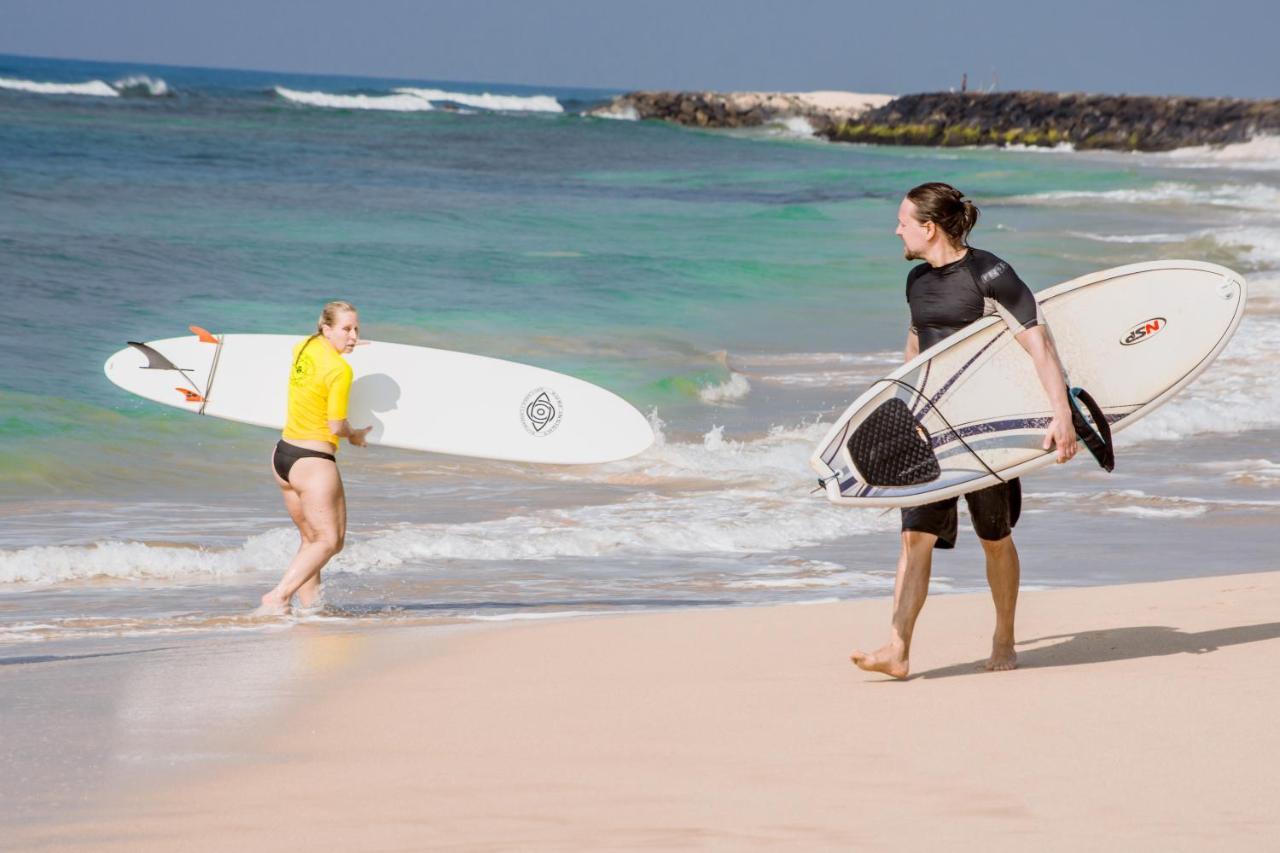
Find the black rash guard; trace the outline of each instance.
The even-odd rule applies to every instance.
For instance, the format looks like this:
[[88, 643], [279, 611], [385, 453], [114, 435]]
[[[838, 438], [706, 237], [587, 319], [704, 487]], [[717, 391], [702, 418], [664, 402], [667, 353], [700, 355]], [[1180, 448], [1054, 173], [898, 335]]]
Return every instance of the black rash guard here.
[[924, 263], [912, 269], [907, 278], [906, 295], [910, 310], [912, 331], [917, 333], [921, 352], [983, 316], [1000, 313], [1014, 335], [1044, 322], [1035, 297], [1009, 264], [990, 252], [969, 248], [964, 258], [937, 268]]

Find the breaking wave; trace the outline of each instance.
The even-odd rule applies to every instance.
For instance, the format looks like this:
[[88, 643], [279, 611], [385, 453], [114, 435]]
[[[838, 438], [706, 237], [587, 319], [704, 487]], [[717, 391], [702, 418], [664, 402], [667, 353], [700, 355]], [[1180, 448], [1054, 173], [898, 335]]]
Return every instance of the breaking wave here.
[[1094, 191], [1086, 190], [1072, 190], [1050, 191], [1004, 199], [1010, 203], [1089, 204], [1100, 202], [1128, 204], [1181, 204], [1185, 205], [1204, 204], [1248, 210], [1274, 211], [1280, 208], [1280, 188], [1263, 183], [1241, 184], [1230, 183], [1211, 186], [1200, 186], [1188, 183], [1167, 181], [1154, 184], [1150, 187]]
[[[443, 523], [405, 524], [351, 538], [346, 549], [331, 562], [332, 570], [359, 574], [409, 567], [425, 572], [445, 561], [537, 561], [592, 557], [779, 553], [867, 533], [892, 529], [898, 520], [876, 511], [841, 508], [814, 496], [806, 459], [828, 425], [817, 424], [773, 431], [762, 437], [743, 441], [726, 440], [722, 428], [714, 428], [698, 443], [661, 441], [639, 458], [557, 475], [564, 481], [615, 483], [639, 488], [624, 500], [602, 505], [536, 510], [494, 520], [457, 524]], [[249, 574], [277, 575], [296, 549], [297, 531], [282, 527], [249, 538], [239, 547], [219, 549], [136, 542], [105, 542], [82, 546], [42, 546], [0, 551], [0, 583], [56, 584], [102, 578], [121, 580], [221, 580]]]
[[555, 97], [547, 95], [526, 96], [504, 95], [487, 93], [477, 94], [448, 91], [437, 89], [405, 87], [394, 89], [397, 93], [411, 95], [433, 103], [438, 102], [446, 102], [488, 111], [564, 113], [564, 108]]
[[307, 106], [340, 109], [375, 110], [403, 112], [416, 112], [429, 111], [434, 109], [431, 103], [421, 98], [411, 95], [399, 94], [393, 95], [335, 94], [319, 91], [303, 91], [277, 86], [273, 88], [276, 94], [288, 101]]
[[156, 79], [143, 75], [128, 76], [110, 84], [101, 80], [93, 80], [76, 83], [45, 82], [11, 78], [0, 78], [0, 89], [47, 95], [70, 95], [100, 97], [138, 96], [149, 97], [165, 97], [173, 94], [167, 83], [162, 79]]
[[440, 104], [454, 105], [495, 112], [530, 112], [561, 113], [565, 110], [554, 97], [548, 95], [528, 96], [504, 95], [487, 93], [475, 94], [423, 88], [407, 87], [395, 88], [391, 94], [341, 94], [319, 91], [301, 91], [275, 85], [274, 92], [289, 101], [308, 106], [327, 108], [395, 111], [400, 112], [422, 112], [438, 109]]

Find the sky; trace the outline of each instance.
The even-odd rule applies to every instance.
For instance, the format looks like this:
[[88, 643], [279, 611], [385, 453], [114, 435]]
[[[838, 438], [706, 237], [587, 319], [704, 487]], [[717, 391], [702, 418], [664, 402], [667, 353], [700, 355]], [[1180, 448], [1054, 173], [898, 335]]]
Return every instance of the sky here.
[[784, 2], [706, 0], [154, 0], [0, 0], [0, 52], [47, 57], [441, 80], [616, 89], [805, 90], [830, 89], [897, 94], [958, 88], [964, 73], [971, 88], [1280, 98], [1280, 3], [1275, 0], [1141, 0], [1078, 0], [1041, 3], [1034, 0], [876, 0], [791, 0]]

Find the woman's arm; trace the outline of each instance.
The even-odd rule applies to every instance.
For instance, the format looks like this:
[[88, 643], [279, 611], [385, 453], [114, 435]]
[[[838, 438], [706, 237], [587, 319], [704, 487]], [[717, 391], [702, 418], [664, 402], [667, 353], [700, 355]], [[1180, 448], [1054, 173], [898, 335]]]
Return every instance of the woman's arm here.
[[350, 444], [362, 447], [367, 445], [366, 436], [373, 426], [356, 429], [351, 426], [348, 420], [344, 418], [340, 421], [328, 420], [328, 428], [334, 436], [347, 438]]

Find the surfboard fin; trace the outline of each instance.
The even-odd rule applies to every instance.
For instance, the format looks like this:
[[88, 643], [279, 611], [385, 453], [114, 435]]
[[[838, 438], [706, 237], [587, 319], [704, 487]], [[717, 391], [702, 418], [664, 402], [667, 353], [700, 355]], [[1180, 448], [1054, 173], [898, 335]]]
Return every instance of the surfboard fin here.
[[195, 334], [201, 342], [215, 344], [219, 343], [218, 339], [204, 328], [196, 325], [190, 325], [189, 330]]
[[141, 369], [181, 370], [166, 357], [151, 347], [143, 343], [128, 340], [127, 344], [143, 353], [149, 362]]
[[[1093, 398], [1080, 387], [1068, 388], [1068, 399], [1071, 404], [1073, 426], [1079, 438], [1104, 470], [1112, 472], [1115, 465], [1114, 447], [1110, 427], [1105, 414]], [[1087, 410], [1092, 423], [1085, 416], [1082, 406]]]
[[175, 390], [184, 395], [186, 403], [200, 403], [204, 402], [204, 397], [192, 390], [179, 387], [175, 387]]

